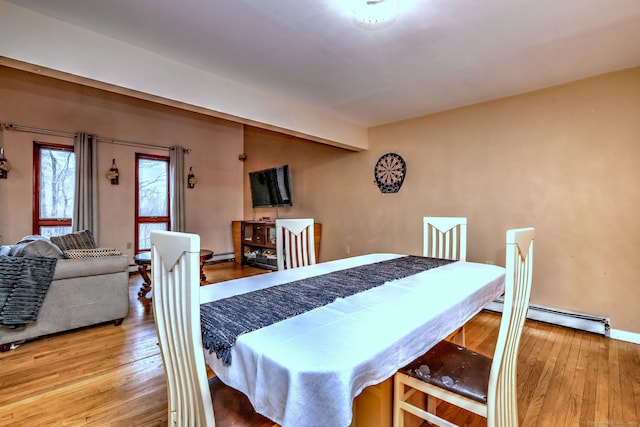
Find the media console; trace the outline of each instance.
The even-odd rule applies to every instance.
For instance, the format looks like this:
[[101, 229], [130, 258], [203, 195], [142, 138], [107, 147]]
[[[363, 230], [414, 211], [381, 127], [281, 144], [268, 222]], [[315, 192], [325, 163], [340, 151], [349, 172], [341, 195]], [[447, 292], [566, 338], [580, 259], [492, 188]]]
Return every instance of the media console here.
[[[261, 268], [272, 270], [277, 270], [276, 244], [276, 230], [275, 221], [232, 221], [232, 235], [234, 247], [235, 261], [242, 265], [250, 265]], [[315, 255], [318, 263], [322, 224], [314, 223], [314, 237]]]

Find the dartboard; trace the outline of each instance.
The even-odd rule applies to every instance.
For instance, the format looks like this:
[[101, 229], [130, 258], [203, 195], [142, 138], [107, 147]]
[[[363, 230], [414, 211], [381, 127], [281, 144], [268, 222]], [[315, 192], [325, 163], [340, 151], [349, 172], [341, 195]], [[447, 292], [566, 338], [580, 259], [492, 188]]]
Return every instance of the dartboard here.
[[398, 192], [404, 180], [406, 173], [406, 163], [400, 155], [393, 153], [388, 153], [381, 156], [375, 165], [374, 172], [375, 182], [382, 193], [394, 193]]

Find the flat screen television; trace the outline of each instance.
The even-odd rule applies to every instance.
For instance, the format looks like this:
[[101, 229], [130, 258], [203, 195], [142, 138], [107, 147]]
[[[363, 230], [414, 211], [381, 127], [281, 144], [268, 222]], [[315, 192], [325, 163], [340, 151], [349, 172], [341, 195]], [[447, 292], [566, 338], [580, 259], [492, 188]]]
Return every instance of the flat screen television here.
[[292, 206], [292, 200], [291, 196], [288, 165], [284, 165], [276, 167], [249, 173], [252, 200], [253, 208], [266, 207]]

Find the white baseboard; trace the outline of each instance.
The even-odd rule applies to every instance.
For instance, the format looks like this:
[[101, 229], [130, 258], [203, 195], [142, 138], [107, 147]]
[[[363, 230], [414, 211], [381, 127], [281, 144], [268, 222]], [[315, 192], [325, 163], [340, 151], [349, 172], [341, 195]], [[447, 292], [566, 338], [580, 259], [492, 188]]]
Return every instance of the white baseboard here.
[[610, 336], [611, 338], [636, 344], [640, 344], [640, 333], [636, 333], [615, 329], [610, 329]]

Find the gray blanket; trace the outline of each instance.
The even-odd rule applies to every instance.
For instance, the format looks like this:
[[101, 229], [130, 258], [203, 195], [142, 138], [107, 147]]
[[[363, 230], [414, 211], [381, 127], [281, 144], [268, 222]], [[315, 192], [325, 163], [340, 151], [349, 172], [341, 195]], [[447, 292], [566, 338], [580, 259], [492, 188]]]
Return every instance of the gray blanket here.
[[344, 298], [393, 281], [453, 262], [448, 260], [411, 256], [404, 257], [378, 262], [296, 281], [207, 303], [201, 305], [201, 322], [203, 346], [211, 352], [215, 351], [218, 358], [226, 365], [231, 365], [231, 348], [240, 334], [247, 333], [330, 303], [339, 298]]
[[56, 258], [22, 256], [0, 256], [0, 327], [11, 328], [19, 328], [25, 326], [36, 319], [45, 296], [51, 283], [57, 262]]

